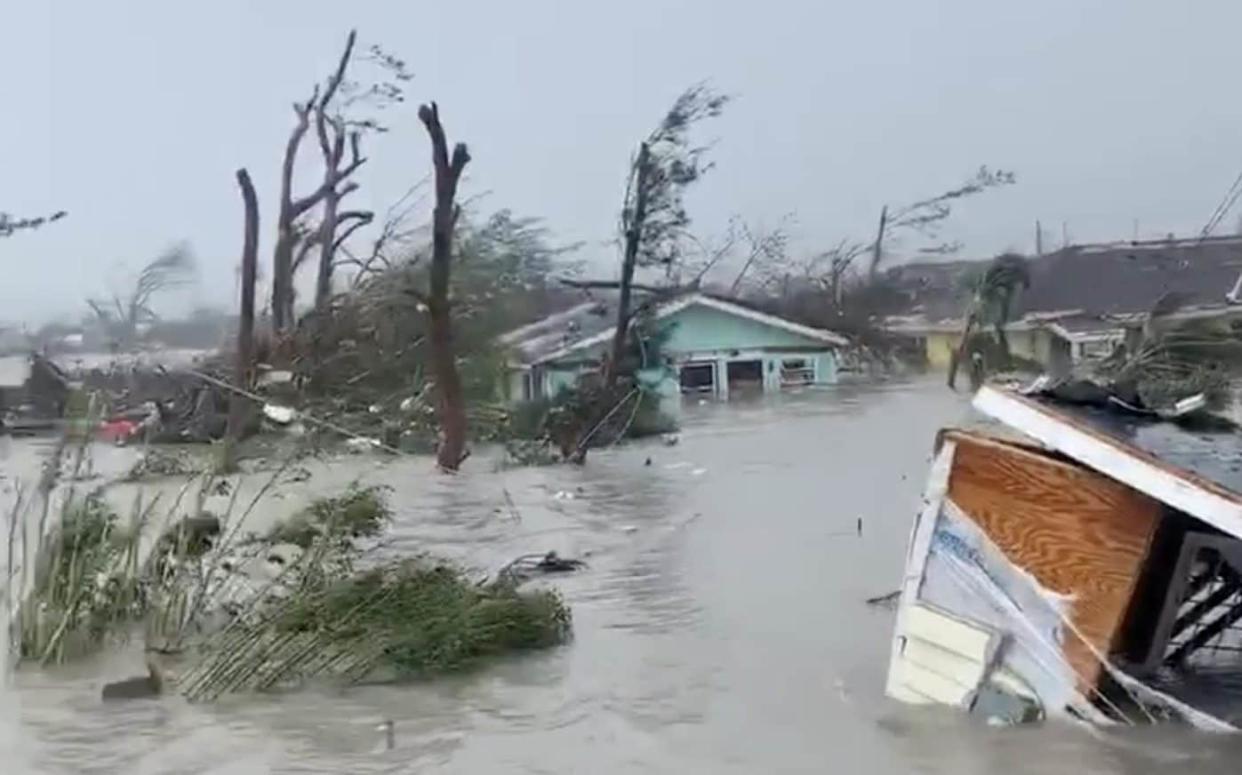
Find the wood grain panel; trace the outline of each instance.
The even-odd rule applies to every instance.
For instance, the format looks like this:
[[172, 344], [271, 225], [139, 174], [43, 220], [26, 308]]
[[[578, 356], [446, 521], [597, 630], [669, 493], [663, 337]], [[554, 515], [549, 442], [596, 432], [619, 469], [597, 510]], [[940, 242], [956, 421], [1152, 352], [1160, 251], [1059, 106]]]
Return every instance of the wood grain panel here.
[[1101, 667], [1091, 650], [1108, 655], [1121, 627], [1159, 519], [1161, 505], [1153, 499], [1089, 469], [1023, 448], [960, 431], [950, 435], [958, 443], [949, 485], [949, 497], [986, 532], [994, 544], [1015, 564], [1033, 575], [1044, 587], [1073, 597], [1071, 620], [1091, 647], [1071, 632], [1065, 632], [1064, 650], [1067, 660], [1080, 677], [1079, 689], [1085, 692], [1096, 685]]

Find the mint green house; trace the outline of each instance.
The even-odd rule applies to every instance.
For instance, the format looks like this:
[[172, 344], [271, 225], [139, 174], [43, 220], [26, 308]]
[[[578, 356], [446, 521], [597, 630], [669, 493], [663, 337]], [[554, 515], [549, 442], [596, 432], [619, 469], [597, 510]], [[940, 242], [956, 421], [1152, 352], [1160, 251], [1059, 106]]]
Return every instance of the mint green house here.
[[[724, 398], [741, 393], [765, 393], [798, 387], [835, 383], [837, 376], [838, 351], [850, 344], [846, 338], [831, 331], [801, 325], [730, 300], [698, 293], [670, 300], [657, 307], [652, 315], [667, 338], [660, 349], [664, 362], [638, 376], [663, 395], [694, 394]], [[582, 373], [597, 369], [611, 342], [616, 312], [613, 300], [595, 299], [501, 336], [500, 341], [509, 351], [508, 399], [513, 403], [555, 395], [563, 386], [572, 385]]]

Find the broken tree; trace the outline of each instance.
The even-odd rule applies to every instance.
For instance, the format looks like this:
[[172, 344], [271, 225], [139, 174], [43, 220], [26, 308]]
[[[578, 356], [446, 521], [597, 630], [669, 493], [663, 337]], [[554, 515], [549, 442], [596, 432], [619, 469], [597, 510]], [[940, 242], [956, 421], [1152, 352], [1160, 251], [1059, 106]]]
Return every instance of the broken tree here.
[[682, 255], [682, 246], [689, 219], [683, 200], [684, 190], [711, 167], [703, 159], [707, 147], [690, 145], [689, 129], [699, 121], [719, 115], [730, 98], [716, 93], [703, 84], [697, 84], [681, 94], [655, 130], [642, 142], [631, 165], [621, 217], [623, 251], [616, 326], [609, 360], [605, 365], [605, 378], [610, 381], [617, 376], [632, 317], [632, 286], [636, 270], [641, 267], [662, 267], [671, 278]]
[[439, 116], [437, 103], [420, 106], [419, 115], [431, 140], [435, 187], [431, 265], [429, 272], [429, 288], [425, 301], [433, 369], [439, 398], [438, 405], [441, 441], [437, 454], [438, 464], [445, 470], [456, 471], [465, 457], [467, 422], [463, 389], [455, 358], [449, 292], [453, 255], [453, 237], [460, 210], [455, 200], [460, 177], [470, 158], [466, 144], [456, 143], [450, 157], [446, 136]]
[[[338, 64], [321, 89], [317, 84], [308, 101], [294, 105], [296, 123], [286, 144], [281, 176], [281, 188], [277, 222], [277, 238], [273, 253], [272, 316], [276, 332], [288, 332], [294, 324], [294, 275], [315, 248], [319, 248], [315, 298], [316, 309], [324, 309], [330, 300], [336, 255], [351, 234], [373, 221], [370, 211], [341, 211], [341, 200], [358, 187], [351, 177], [366, 161], [360, 148], [364, 131], [386, 131], [375, 119], [346, 116], [346, 109], [366, 102], [379, 109], [404, 100], [401, 83], [410, 79], [403, 62], [372, 45], [365, 54], [365, 59], [378, 65], [388, 75], [365, 88], [347, 79], [348, 68], [356, 58], [356, 31], [350, 32]], [[292, 190], [298, 150], [313, 120], [323, 160], [323, 176], [320, 185], [306, 196], [295, 197]], [[321, 208], [320, 222], [312, 226], [304, 221], [314, 209]]]
[[683, 202], [683, 192], [710, 167], [703, 159], [707, 147], [692, 145], [688, 130], [701, 120], [718, 116], [729, 100], [701, 83], [686, 90], [676, 100], [655, 130], [640, 144], [630, 168], [621, 216], [622, 260], [616, 322], [609, 351], [603, 355], [600, 372], [580, 380], [560, 414], [567, 418], [556, 434], [563, 455], [572, 462], [584, 463], [588, 447], [600, 427], [631, 397], [641, 402], [641, 391], [625, 384], [645, 364], [626, 357], [636, 314], [633, 301], [635, 275], [640, 268], [662, 268], [665, 282], [673, 285], [679, 276], [687, 227], [690, 221]]
[[[257, 270], [257, 249], [259, 226], [259, 213], [257, 196], [247, 170], [243, 168], [235, 173], [244, 204], [244, 232], [241, 265], [241, 294], [235, 372], [234, 377], [235, 386], [244, 389], [249, 388], [253, 371], [255, 289]], [[228, 424], [228, 438], [234, 442], [241, 437], [246, 415], [246, 398], [237, 392], [230, 394], [230, 404]]]

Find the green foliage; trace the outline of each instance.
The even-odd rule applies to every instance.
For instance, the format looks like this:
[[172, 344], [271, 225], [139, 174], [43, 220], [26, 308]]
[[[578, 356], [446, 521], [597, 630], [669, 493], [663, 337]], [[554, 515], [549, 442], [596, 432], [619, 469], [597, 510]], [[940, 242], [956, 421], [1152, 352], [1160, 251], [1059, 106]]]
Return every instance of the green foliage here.
[[561, 644], [571, 636], [571, 615], [560, 596], [550, 591], [521, 592], [511, 583], [476, 583], [461, 569], [426, 557], [387, 559], [356, 570], [365, 553], [357, 539], [375, 537], [387, 519], [387, 508], [379, 491], [355, 489], [340, 498], [320, 500], [292, 521], [296, 528], [278, 531], [263, 542], [293, 540], [306, 549], [284, 572], [278, 589], [255, 597], [228, 627], [198, 644], [198, 661], [183, 680], [183, 692], [192, 700], [210, 700], [227, 693], [267, 690], [324, 676], [351, 682], [376, 677], [402, 678], [425, 677], [469, 668], [485, 658]]
[[379, 486], [359, 487], [355, 485], [350, 487], [344, 495], [317, 499], [296, 515], [275, 525], [262, 539], [271, 544], [288, 543], [309, 550], [317, 541], [327, 540], [335, 544], [350, 544], [357, 539], [375, 537], [386, 527], [392, 516], [386, 500], [386, 488]]
[[277, 615], [272, 627], [276, 634], [312, 634], [326, 645], [365, 644], [376, 653], [371, 669], [390, 668], [399, 677], [420, 677], [465, 669], [485, 657], [557, 645], [568, 638], [571, 624], [569, 611], [556, 593], [548, 591], [520, 594], [511, 587], [496, 585], [477, 586], [455, 568], [420, 558], [384, 565], [329, 584], [316, 596], [300, 596]]
[[137, 571], [138, 529], [121, 529], [116, 515], [96, 493], [83, 498], [67, 500], [61, 512], [59, 523], [40, 539], [35, 552], [33, 579], [25, 593], [19, 615], [18, 658], [59, 662], [88, 654], [104, 643], [108, 636], [141, 613], [144, 599]]
[[[719, 116], [730, 100], [701, 82], [681, 93], [656, 128], [643, 143], [643, 151], [632, 165], [621, 216], [621, 232], [623, 240], [637, 229], [638, 235], [637, 264], [641, 266], [661, 266], [672, 276], [681, 259], [686, 231], [690, 221], [683, 199], [685, 190], [712, 167], [704, 158], [708, 147], [692, 145], [690, 130], [700, 121]], [[640, 199], [645, 202], [645, 212], [639, 223], [637, 206]]]

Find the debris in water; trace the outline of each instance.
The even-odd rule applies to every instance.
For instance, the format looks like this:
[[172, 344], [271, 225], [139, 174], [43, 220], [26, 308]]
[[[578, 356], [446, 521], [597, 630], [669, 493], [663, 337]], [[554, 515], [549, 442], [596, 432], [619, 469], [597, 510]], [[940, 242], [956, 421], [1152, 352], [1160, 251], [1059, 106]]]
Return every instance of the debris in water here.
[[517, 558], [504, 567], [498, 574], [498, 579], [521, 583], [538, 574], [573, 572], [587, 567], [585, 562], [577, 559], [560, 557], [557, 552], [553, 550], [541, 555], [537, 554], [525, 555]]
[[386, 750], [393, 750], [395, 747], [395, 726], [393, 720], [389, 719], [381, 723], [376, 729], [385, 733], [385, 744]]
[[161, 671], [153, 657], [149, 657], [147, 661], [148, 674], [144, 676], [131, 678], [103, 685], [101, 696], [104, 701], [153, 698], [161, 695], [164, 685], [164, 679]]
[[345, 439], [344, 446], [351, 452], [356, 453], [360, 453], [382, 448], [381, 442], [377, 439], [366, 437], [356, 436]]
[[[1242, 459], [1242, 445], [1236, 432], [1192, 432], [1161, 417], [1200, 421], [1205, 408], [1196, 396], [1167, 403], [1167, 408], [1137, 411], [1119, 403], [1115, 387], [1080, 381], [1023, 393], [983, 386], [974, 399], [974, 408], [1028, 437], [1023, 440], [978, 432], [942, 431], [908, 549], [886, 690], [893, 698], [917, 704], [940, 703], [958, 707], [999, 726], [1062, 716], [1102, 724], [1177, 720], [1210, 731], [1237, 731], [1231, 724], [1197, 709], [1175, 696], [1189, 681], [1163, 692], [1148, 684], [1170, 668], [1215, 673], [1239, 667], [1242, 606], [1242, 477], [1221, 461]], [[1197, 697], [1203, 699], [1203, 681], [1195, 681]]]
[[289, 425], [297, 415], [295, 408], [268, 403], [270, 404], [264, 404], [263, 409], [264, 416], [271, 421], [280, 425]]

